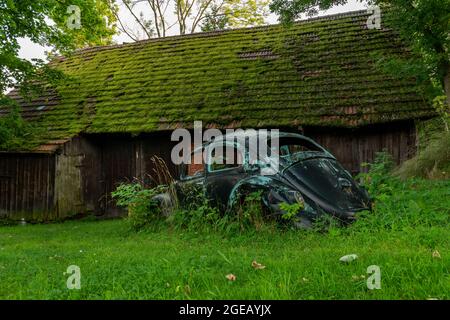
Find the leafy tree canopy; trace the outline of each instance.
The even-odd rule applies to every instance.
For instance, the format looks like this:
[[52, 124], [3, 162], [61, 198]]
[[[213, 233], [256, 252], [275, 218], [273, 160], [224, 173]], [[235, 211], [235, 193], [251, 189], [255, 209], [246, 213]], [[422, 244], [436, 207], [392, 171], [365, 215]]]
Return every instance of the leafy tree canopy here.
[[19, 87], [23, 96], [28, 97], [44, 83], [54, 83], [62, 78], [61, 74], [47, 66], [42, 59], [25, 60], [19, 56], [20, 45], [19, 40], [25, 37], [34, 43], [51, 49], [53, 54], [67, 54], [74, 49], [91, 45], [101, 45], [110, 43], [115, 32], [115, 17], [113, 13], [116, 8], [112, 0], [0, 0], [0, 105], [4, 107], [9, 104], [13, 110], [6, 116], [0, 116], [0, 148], [9, 148], [14, 140], [18, 144], [21, 137], [25, 138], [30, 128], [20, 117], [20, 113], [17, 106], [5, 94], [8, 89], [14, 86]]
[[33, 42], [42, 46], [51, 48], [54, 53], [67, 53], [71, 50], [90, 45], [100, 45], [109, 43], [115, 33], [114, 18], [112, 11], [113, 6], [109, 0], [42, 0], [38, 1], [32, 0], [0, 0], [0, 90], [3, 94], [7, 88], [12, 86], [16, 83], [20, 84], [32, 76], [36, 76], [36, 72], [42, 67], [43, 60], [28, 61], [19, 57], [20, 46], [18, 41], [22, 38], [28, 38]]

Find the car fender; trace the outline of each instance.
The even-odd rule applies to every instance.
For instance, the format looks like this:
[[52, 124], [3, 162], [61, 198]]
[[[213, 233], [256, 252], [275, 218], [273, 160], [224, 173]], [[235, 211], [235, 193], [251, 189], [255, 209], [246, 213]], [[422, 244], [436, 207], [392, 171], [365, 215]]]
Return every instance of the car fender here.
[[230, 194], [228, 201], [227, 207], [227, 211], [233, 210], [239, 202], [243, 194], [248, 194], [254, 192], [263, 191], [263, 202], [267, 208], [269, 205], [267, 198], [267, 193], [271, 191], [269, 190], [284, 189], [287, 187], [283, 182], [273, 177], [265, 176], [250, 176], [239, 181], [233, 188]]

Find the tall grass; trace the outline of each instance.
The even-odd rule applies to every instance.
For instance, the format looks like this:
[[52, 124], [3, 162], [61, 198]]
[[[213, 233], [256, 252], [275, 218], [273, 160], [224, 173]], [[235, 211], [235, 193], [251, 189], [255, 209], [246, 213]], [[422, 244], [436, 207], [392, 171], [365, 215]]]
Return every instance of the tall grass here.
[[[182, 228], [172, 228], [167, 223], [158, 228], [147, 228], [138, 233], [129, 231], [126, 222], [119, 220], [94, 222], [72, 221], [56, 224], [0, 227], [0, 299], [431, 299], [449, 299], [450, 251], [450, 180], [398, 179], [372, 173], [371, 181], [380, 186], [374, 191], [375, 203], [373, 212], [363, 213], [354, 224], [346, 227], [333, 227], [321, 232], [279, 228], [257, 232], [247, 231], [228, 232], [198, 227], [196, 223]], [[68, 275], [64, 273], [70, 264], [81, 267], [81, 290], [70, 290], [65, 286]], [[381, 290], [369, 290], [366, 285], [367, 267], [375, 264], [381, 268]], [[359, 258], [350, 264], [340, 263], [339, 258], [347, 254], [356, 254]], [[262, 270], [251, 267], [253, 259], [267, 267]], [[225, 276], [231, 273], [237, 277], [235, 281], [229, 281]]]
[[426, 145], [418, 151], [417, 155], [403, 163], [394, 173], [394, 175], [405, 179], [413, 177], [417, 177], [433, 179], [446, 179], [450, 178], [450, 132], [443, 131], [441, 132], [434, 133], [427, 140], [422, 143]]

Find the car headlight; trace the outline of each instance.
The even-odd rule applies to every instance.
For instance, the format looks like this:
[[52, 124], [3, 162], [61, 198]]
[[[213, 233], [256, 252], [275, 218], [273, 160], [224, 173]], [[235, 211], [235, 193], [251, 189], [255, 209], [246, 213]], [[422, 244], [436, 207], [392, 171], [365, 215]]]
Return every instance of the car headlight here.
[[284, 203], [293, 204], [297, 203], [302, 205], [303, 206], [304, 206], [306, 202], [305, 201], [301, 193], [301, 192], [294, 190], [290, 190], [287, 188], [282, 188], [278, 189], [278, 190], [274, 188], [268, 193], [268, 199], [269, 203], [274, 204]]
[[302, 205], [303, 207], [305, 203], [303, 196], [302, 195], [299, 191], [297, 191], [293, 190], [289, 190], [287, 194], [288, 198], [291, 203], [297, 203]]

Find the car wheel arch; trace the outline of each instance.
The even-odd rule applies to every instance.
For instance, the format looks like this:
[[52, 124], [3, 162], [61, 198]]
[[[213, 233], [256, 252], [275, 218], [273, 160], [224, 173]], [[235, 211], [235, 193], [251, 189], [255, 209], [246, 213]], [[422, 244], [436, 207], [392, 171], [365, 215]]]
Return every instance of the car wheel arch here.
[[276, 185], [282, 184], [278, 180], [268, 177], [253, 176], [242, 180], [235, 185], [230, 194], [228, 201], [227, 207], [227, 211], [233, 211], [243, 198], [251, 193], [261, 191], [262, 193], [262, 200], [265, 206], [268, 207], [268, 201], [267, 196], [272, 188]]

